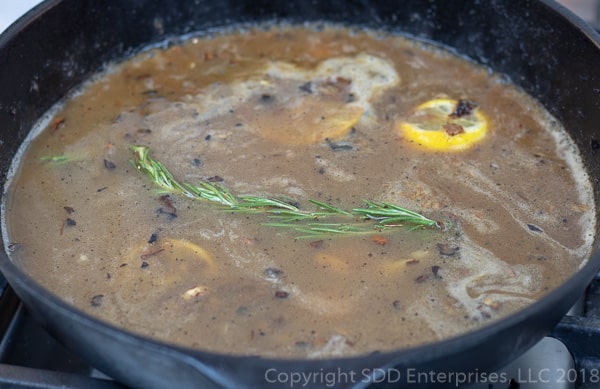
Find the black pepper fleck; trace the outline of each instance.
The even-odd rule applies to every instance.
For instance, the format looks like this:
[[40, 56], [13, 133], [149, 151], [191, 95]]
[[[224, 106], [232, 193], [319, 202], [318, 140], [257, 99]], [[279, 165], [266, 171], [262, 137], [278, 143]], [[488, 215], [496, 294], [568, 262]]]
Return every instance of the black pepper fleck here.
[[283, 272], [282, 270], [277, 268], [269, 267], [264, 270], [263, 274], [267, 277], [272, 279], [276, 279], [277, 278], [283, 274]]
[[210, 177], [206, 179], [208, 182], [222, 182], [225, 180], [220, 176], [217, 175]]
[[536, 226], [532, 224], [527, 224], [527, 228], [528, 227], [530, 231], [539, 233], [543, 232], [543, 230]]
[[274, 97], [272, 95], [266, 94], [262, 94], [260, 98], [260, 102], [264, 104], [268, 104], [273, 102], [274, 101]]
[[445, 243], [438, 243], [436, 246], [440, 255], [449, 256], [453, 256], [461, 249], [457, 246], [450, 246], [449, 244]]
[[116, 167], [115, 163], [109, 160], [105, 159], [104, 160], [104, 167], [108, 170], [114, 170]]
[[306, 93], [310, 94], [313, 93], [312, 86], [312, 82], [309, 81], [299, 86], [299, 90]]
[[103, 294], [100, 294], [93, 296], [90, 301], [90, 305], [93, 307], [98, 307], [102, 305], [102, 301], [104, 296]]

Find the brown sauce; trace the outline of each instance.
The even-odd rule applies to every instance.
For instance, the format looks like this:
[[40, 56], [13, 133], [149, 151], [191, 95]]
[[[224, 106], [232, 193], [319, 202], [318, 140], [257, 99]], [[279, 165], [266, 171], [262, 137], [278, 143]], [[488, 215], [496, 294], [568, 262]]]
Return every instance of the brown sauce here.
[[[590, 252], [594, 209], [591, 190], [575, 148], [562, 128], [532, 99], [496, 75], [445, 51], [399, 37], [335, 28], [278, 27], [194, 38], [167, 48], [150, 50], [109, 68], [52, 112], [18, 158], [5, 198], [4, 222], [12, 259], [48, 289], [89, 314], [132, 331], [175, 344], [228, 353], [317, 358], [405, 348], [457, 335], [499, 319], [535, 301], [575, 272]], [[364, 207], [366, 201], [394, 203], [444, 223], [447, 229], [394, 227], [357, 234], [315, 234], [264, 224], [273, 221], [265, 212], [234, 212], [211, 202], [163, 191], [130, 163], [133, 145], [143, 145], [182, 182], [222, 185], [235, 194], [276, 198], [305, 210], [317, 210], [311, 199], [345, 210]], [[430, 150], [405, 137], [398, 129], [426, 101], [445, 98], [474, 102], [487, 121], [487, 136], [462, 151]], [[449, 136], [459, 136], [468, 126], [446, 126]], [[367, 229], [376, 222], [355, 217], [349, 221]], [[345, 215], [328, 219], [346, 222]]]

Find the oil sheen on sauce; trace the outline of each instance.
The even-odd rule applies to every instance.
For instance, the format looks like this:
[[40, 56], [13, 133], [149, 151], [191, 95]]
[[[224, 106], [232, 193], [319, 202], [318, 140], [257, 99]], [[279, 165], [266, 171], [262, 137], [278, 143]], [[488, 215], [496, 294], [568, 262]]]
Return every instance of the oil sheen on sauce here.
[[[280, 26], [198, 37], [138, 54], [124, 63], [112, 65], [55, 108], [40, 122], [14, 163], [5, 198], [3, 228], [12, 259], [49, 290], [89, 314], [135, 332], [180, 345], [227, 353], [287, 357], [321, 358], [402, 348], [444, 339], [478, 328], [524, 307], [553, 289], [579, 268], [591, 249], [594, 208], [591, 188], [574, 145], [560, 125], [533, 100], [499, 76], [440, 49], [401, 37], [333, 27], [324, 28]], [[234, 194], [276, 198], [308, 211], [316, 208], [311, 199], [345, 210], [364, 207], [366, 201], [394, 203], [445, 224], [446, 230], [397, 226], [365, 233], [309, 234], [293, 229], [265, 224], [274, 221], [265, 213], [232, 212], [226, 207], [164, 191], [132, 165], [132, 145], [149, 147], [151, 157], [165, 165], [180, 182], [221, 184]], [[457, 151], [428, 148], [398, 130], [422, 103], [447, 99], [471, 101], [487, 120], [487, 135], [475, 144]], [[374, 221], [352, 219], [363, 226]]]

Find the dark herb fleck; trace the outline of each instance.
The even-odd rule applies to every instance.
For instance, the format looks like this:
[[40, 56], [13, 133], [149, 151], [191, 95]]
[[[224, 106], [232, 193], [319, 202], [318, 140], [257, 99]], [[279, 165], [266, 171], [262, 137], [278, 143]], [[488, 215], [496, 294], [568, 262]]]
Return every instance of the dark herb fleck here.
[[217, 175], [210, 177], [205, 180], [212, 183], [219, 182], [223, 182], [224, 180], [225, 179], [220, 176]]
[[264, 104], [268, 104], [273, 102], [274, 101], [274, 97], [272, 95], [266, 94], [262, 94], [260, 98], [260, 102]]
[[102, 305], [102, 303], [104, 296], [103, 294], [100, 294], [93, 296], [90, 301], [90, 305], [93, 307], [98, 307]]
[[195, 158], [192, 160], [192, 164], [196, 167], [201, 167], [203, 164], [202, 160], [199, 158]]
[[62, 208], [69, 214], [71, 214], [75, 212], [74, 208], [69, 206], [66, 206]]
[[299, 86], [299, 90], [306, 93], [311, 94], [313, 93], [312, 86], [312, 82], [309, 81]]
[[207, 134], [204, 139], [207, 141], [211, 140], [212, 136], [211, 134]]
[[149, 263], [146, 261], [142, 261], [141, 265], [139, 266], [143, 269], [147, 268], [149, 267]]
[[22, 243], [12, 242], [7, 245], [7, 250], [10, 252], [14, 252], [18, 250], [22, 249], [23, 245]]
[[108, 170], [114, 170], [116, 167], [115, 163], [109, 160], [105, 159], [104, 158], [103, 164], [104, 162], [104, 167]]
[[315, 249], [320, 249], [324, 248], [325, 244], [324, 245], [324, 240], [318, 240], [309, 243], [310, 247], [314, 248]]
[[168, 220], [172, 220], [177, 218], [179, 216], [175, 213], [169, 212], [164, 210], [163, 208], [159, 208], [157, 211], [157, 214], [160, 215], [166, 215], [167, 219]]
[[460, 99], [457, 104], [457, 105], [454, 110], [449, 116], [451, 118], [459, 118], [461, 117], [470, 115], [475, 108], [477, 108], [477, 104], [471, 101], [464, 99]]
[[336, 151], [342, 151], [353, 150], [354, 148], [351, 142], [336, 142], [332, 141], [329, 139], [325, 139], [326, 142], [331, 149], [331, 150]]
[[152, 233], [148, 241], [149, 244], [154, 244], [158, 239], [158, 235], [156, 233]]
[[158, 247], [151, 251], [140, 255], [140, 259], [143, 261], [144, 261], [148, 258], [158, 254], [163, 251], [164, 251], [164, 248], [162, 248]]
[[422, 283], [426, 281], [429, 277], [426, 275], [425, 274], [418, 276], [415, 280], [415, 282], [420, 283]]
[[543, 232], [543, 230], [536, 226], [532, 224], [527, 224], [527, 228], [528, 227], [530, 231], [539, 233]]
[[162, 214], [163, 213], [172, 214], [176, 216], [177, 209], [176, 208], [171, 197], [168, 195], [162, 195], [158, 198], [159, 202], [163, 205], [163, 208], [160, 208]]
[[397, 310], [401, 309], [402, 308], [402, 304], [401, 303], [399, 300], [394, 300], [392, 303], [393, 308]]
[[283, 273], [283, 271], [277, 268], [270, 267], [266, 269], [263, 271], [264, 275], [268, 277], [268, 278], [275, 279], [282, 275]]
[[435, 265], [431, 267], [432, 273], [436, 278], [442, 278], [439, 274], [440, 266]]
[[458, 252], [460, 248], [457, 246], [450, 246], [449, 244], [445, 243], [438, 243], [436, 246], [440, 255], [449, 256], [453, 256]]
[[288, 292], [279, 290], [275, 292], [275, 297], [279, 299], [283, 299], [288, 298], [289, 294]]

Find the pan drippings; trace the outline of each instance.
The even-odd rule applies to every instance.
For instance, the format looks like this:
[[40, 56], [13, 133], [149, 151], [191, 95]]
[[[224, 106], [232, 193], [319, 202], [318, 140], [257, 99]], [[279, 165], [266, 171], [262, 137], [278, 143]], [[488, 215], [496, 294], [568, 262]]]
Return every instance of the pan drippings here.
[[[478, 328], [525, 307], [573, 275], [591, 251], [595, 213], [592, 190], [576, 148], [560, 124], [528, 96], [497, 75], [438, 48], [401, 37], [335, 27], [277, 26], [189, 39], [167, 47], [145, 51], [95, 77], [41, 121], [16, 160], [6, 193], [3, 226], [11, 258], [53, 293], [96, 318], [166, 342], [224, 353], [319, 358], [403, 348], [451, 337]], [[146, 153], [149, 170], [142, 168], [138, 153]]]

